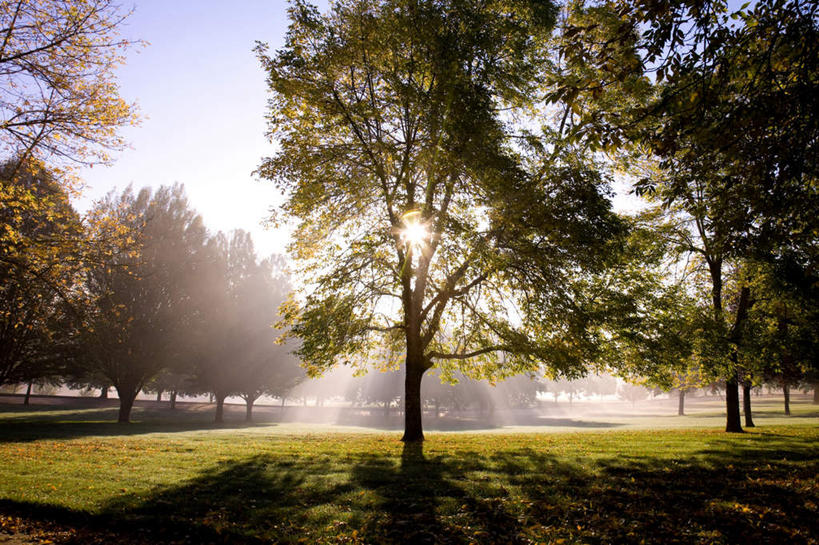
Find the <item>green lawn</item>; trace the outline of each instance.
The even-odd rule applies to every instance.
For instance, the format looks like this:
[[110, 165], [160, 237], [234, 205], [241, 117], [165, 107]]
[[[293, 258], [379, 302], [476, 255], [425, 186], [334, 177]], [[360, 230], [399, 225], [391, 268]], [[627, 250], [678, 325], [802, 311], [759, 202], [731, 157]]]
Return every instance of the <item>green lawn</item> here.
[[287, 424], [215, 429], [203, 426], [203, 420], [183, 415], [170, 422], [149, 421], [125, 427], [95, 421], [96, 410], [22, 410], [0, 413], [0, 520], [3, 529], [55, 542], [90, 543], [266, 543], [818, 543], [819, 508], [819, 419], [809, 405], [796, 405], [797, 416], [787, 425], [766, 423], [747, 434], [729, 435], [715, 429], [618, 430], [568, 433], [430, 433], [422, 448], [404, 448], [397, 433], [330, 432], [326, 427]]

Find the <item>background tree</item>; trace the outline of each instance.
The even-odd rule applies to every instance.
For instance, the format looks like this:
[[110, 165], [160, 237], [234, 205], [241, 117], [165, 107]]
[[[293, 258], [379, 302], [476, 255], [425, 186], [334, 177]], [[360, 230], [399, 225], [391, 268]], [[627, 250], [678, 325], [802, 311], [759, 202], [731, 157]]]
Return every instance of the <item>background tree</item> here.
[[21, 167], [15, 163], [7, 163], [0, 167], [0, 185], [5, 196], [4, 206], [0, 210], [0, 225], [3, 233], [0, 237], [0, 384], [20, 382], [28, 383], [58, 374], [62, 361], [71, 355], [71, 327], [76, 318], [74, 307], [78, 298], [77, 280], [82, 266], [82, 228], [79, 217], [71, 206], [67, 195], [49, 172], [36, 161], [28, 161]]
[[587, 376], [584, 380], [586, 384], [584, 390], [589, 395], [596, 395], [602, 397], [608, 395], [615, 395], [617, 388], [617, 381], [616, 377], [602, 373], [595, 373]]
[[[180, 333], [192, 326], [195, 309], [192, 304], [189, 282], [202, 266], [207, 233], [200, 218], [189, 206], [182, 186], [162, 187], [154, 193], [145, 188], [135, 195], [129, 188], [119, 198], [110, 193], [94, 210], [96, 230], [91, 233], [91, 240], [101, 254], [88, 271], [84, 287], [91, 299], [81, 338], [84, 353], [79, 359], [79, 375], [91, 371], [105, 376], [116, 389], [120, 402], [119, 422], [128, 423], [135, 397], [148, 382], [176, 358]], [[125, 236], [113, 237], [108, 230], [120, 231]]]
[[176, 402], [180, 393], [185, 393], [190, 385], [191, 379], [190, 374], [184, 371], [182, 366], [183, 360], [177, 362], [172, 368], [163, 369], [146, 384], [145, 391], [151, 393], [155, 393], [159, 402], [163, 393], [167, 392], [169, 397], [169, 406], [172, 410], [176, 408]]
[[504, 399], [508, 408], [529, 408], [536, 405], [538, 401], [538, 394], [545, 391], [542, 382], [533, 374], [522, 374], [510, 377], [503, 380], [494, 385], [496, 395]]
[[707, 264], [711, 280], [713, 340], [724, 347], [716, 361], [726, 381], [727, 431], [740, 431], [737, 365], [734, 360], [752, 298], [741, 285], [735, 304], [726, 305], [722, 295], [724, 268], [732, 260], [759, 260], [799, 267], [804, 273], [816, 269], [817, 155], [816, 144], [819, 133], [817, 74], [817, 6], [816, 2], [769, 0], [730, 14], [724, 2], [605, 2], [601, 4], [572, 3], [561, 36], [561, 62], [554, 74], [555, 91], [552, 99], [566, 101], [571, 136], [610, 150], [624, 142], [639, 143], [638, 151], [656, 159], [666, 177], [646, 177], [637, 187], [638, 193], [661, 189], [663, 204], [690, 215], [698, 252]]
[[605, 180], [578, 155], [563, 150], [547, 156], [548, 139], [531, 135], [512, 121], [534, 103], [548, 37], [557, 11], [549, 2], [482, 3], [386, 1], [337, 3], [324, 17], [303, 1], [292, 4], [286, 45], [271, 57], [261, 45], [258, 50], [273, 94], [270, 104], [271, 136], [277, 139], [281, 151], [263, 162], [258, 173], [274, 181], [288, 195], [280, 216], [297, 224], [291, 250], [309, 287], [284, 313], [302, 343], [299, 354], [313, 376], [339, 363], [366, 363], [386, 346], [405, 353], [405, 441], [422, 441], [420, 384], [424, 373], [435, 366], [449, 374], [456, 368], [471, 376], [505, 376], [546, 363], [556, 372], [576, 374], [596, 345], [573, 299], [572, 279], [604, 264], [609, 244], [619, 225], [610, 210]]
[[[247, 403], [246, 420], [251, 421], [254, 402], [264, 394], [282, 397], [304, 378], [304, 373], [293, 353], [295, 342], [274, 343], [279, 333], [273, 327], [280, 319], [277, 310], [289, 295], [292, 288], [281, 257], [274, 256], [257, 264], [254, 253], [254, 259], [241, 282], [234, 286], [236, 308], [240, 326], [236, 331], [230, 345], [234, 347], [231, 357], [231, 366], [238, 379], [237, 392]], [[249, 241], [251, 235], [245, 234]]]
[[292, 354], [293, 343], [278, 344], [274, 342], [280, 334], [272, 326], [280, 320], [276, 310], [289, 294], [291, 288], [281, 259], [277, 257], [259, 262], [249, 233], [237, 229], [229, 237], [220, 232], [208, 243], [206, 264], [196, 279], [199, 314], [195, 335], [194, 389], [213, 393], [216, 403], [216, 423], [224, 421], [224, 400], [231, 395], [239, 395], [246, 401], [248, 421], [252, 414], [253, 403], [265, 393], [282, 398], [304, 376]]
[[649, 395], [650, 391], [642, 385], [625, 382], [618, 387], [617, 395], [622, 399], [631, 403], [633, 408], [636, 406], [636, 402], [646, 399]]
[[382, 405], [385, 417], [389, 416], [390, 410], [394, 403], [400, 403], [403, 391], [401, 376], [397, 369], [376, 369], [369, 372], [352, 383], [346, 394], [347, 399], [356, 403]]
[[757, 382], [765, 381], [782, 389], [785, 397], [785, 413], [790, 415], [789, 398], [791, 389], [797, 387], [815, 366], [819, 352], [819, 332], [816, 327], [819, 316], [816, 279], [808, 279], [803, 286], [795, 286], [789, 278], [774, 266], [763, 264], [754, 268], [753, 290], [758, 299], [748, 319], [748, 345], [741, 355], [742, 359], [753, 372]]

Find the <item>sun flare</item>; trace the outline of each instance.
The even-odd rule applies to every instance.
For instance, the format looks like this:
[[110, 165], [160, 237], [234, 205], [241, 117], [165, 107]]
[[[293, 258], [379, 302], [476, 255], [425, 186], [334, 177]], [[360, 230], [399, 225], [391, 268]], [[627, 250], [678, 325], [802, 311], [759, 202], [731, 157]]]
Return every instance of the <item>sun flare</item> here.
[[409, 223], [401, 230], [401, 238], [406, 244], [414, 246], [421, 246], [429, 239], [429, 232], [424, 224], [420, 223]]

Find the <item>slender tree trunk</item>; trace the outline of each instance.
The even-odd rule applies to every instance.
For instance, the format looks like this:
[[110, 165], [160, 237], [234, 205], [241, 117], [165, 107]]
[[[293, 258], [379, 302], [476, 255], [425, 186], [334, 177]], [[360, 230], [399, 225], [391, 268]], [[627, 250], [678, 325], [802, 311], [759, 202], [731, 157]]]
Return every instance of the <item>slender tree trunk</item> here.
[[420, 357], [410, 357], [408, 354], [406, 365], [405, 388], [405, 430], [401, 441], [408, 442], [419, 442], [424, 440], [422, 424], [421, 389], [421, 381], [425, 370]]
[[751, 400], [751, 383], [748, 379], [743, 382], [743, 410], [745, 422], [745, 427], [755, 427], [752, 417]]
[[254, 398], [248, 397], [246, 399], [246, 419], [245, 417], [246, 422], [251, 422], [252, 420], [252, 412], [255, 400]]
[[170, 409], [172, 410], [176, 410], [177, 391], [173, 389], [170, 393]]
[[118, 423], [125, 424], [130, 423], [130, 417], [134, 402], [139, 390], [139, 388], [116, 387], [120, 403], [118, 418]]
[[813, 404], [819, 404], [819, 383], [814, 383], [813, 386]]
[[678, 416], [683, 416], [685, 415], [684, 410], [685, 394], [685, 390], [681, 388], [680, 390], [679, 388], [678, 405]]
[[743, 433], [740, 417], [739, 402], [739, 388], [736, 373], [733, 373], [730, 379], [726, 381], [726, 409], [727, 413], [726, 428], [726, 432]]
[[224, 422], [224, 402], [226, 395], [224, 394], [218, 393], [214, 395], [216, 403], [215, 423], [220, 424]]
[[281, 409], [283, 410], [285, 407], [286, 398], [283, 395], [281, 398]]
[[25, 395], [23, 404], [25, 405], [29, 405], [30, 403], [30, 398], [33, 385], [33, 383], [29, 382], [27, 386], [27, 389]]
[[158, 390], [157, 393], [156, 400], [157, 402], [161, 402], [162, 398], [162, 390]]
[[791, 415], [790, 406], [790, 386], [787, 384], [783, 384], [784, 403], [785, 413], [786, 417]]
[[101, 399], [108, 399], [108, 393], [109, 387], [105, 386], [101, 388], [101, 389], [99, 397]]

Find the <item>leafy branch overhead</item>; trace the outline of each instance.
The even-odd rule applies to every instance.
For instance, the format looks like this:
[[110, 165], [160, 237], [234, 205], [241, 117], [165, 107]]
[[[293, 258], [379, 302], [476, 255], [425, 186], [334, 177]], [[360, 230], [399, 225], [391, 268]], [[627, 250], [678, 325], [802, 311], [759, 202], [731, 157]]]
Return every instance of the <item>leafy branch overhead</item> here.
[[[531, 107], [556, 9], [546, 2], [488, 2], [483, 9], [467, 10], [456, 5], [403, 2], [354, 2], [337, 4], [326, 16], [303, 2], [290, 7], [291, 25], [284, 48], [271, 57], [262, 44], [257, 47], [273, 92], [269, 116], [271, 132], [281, 149], [258, 169], [287, 193], [284, 216], [297, 224], [292, 250], [310, 276], [303, 297], [289, 306], [286, 316], [303, 343], [300, 355], [317, 372], [339, 362], [362, 364], [385, 345], [400, 354], [405, 343], [416, 345], [424, 365], [458, 365], [472, 374], [512, 373], [546, 359], [568, 372], [582, 359], [550, 327], [558, 315], [571, 314], [572, 302], [564, 287], [583, 270], [601, 266], [605, 260], [607, 244], [621, 228], [608, 207], [606, 181], [596, 169], [567, 152], [547, 163], [544, 157], [516, 144], [510, 121]], [[422, 246], [407, 246], [401, 240], [404, 213], [415, 210], [429, 236]], [[476, 360], [504, 365], [473, 366]]]

